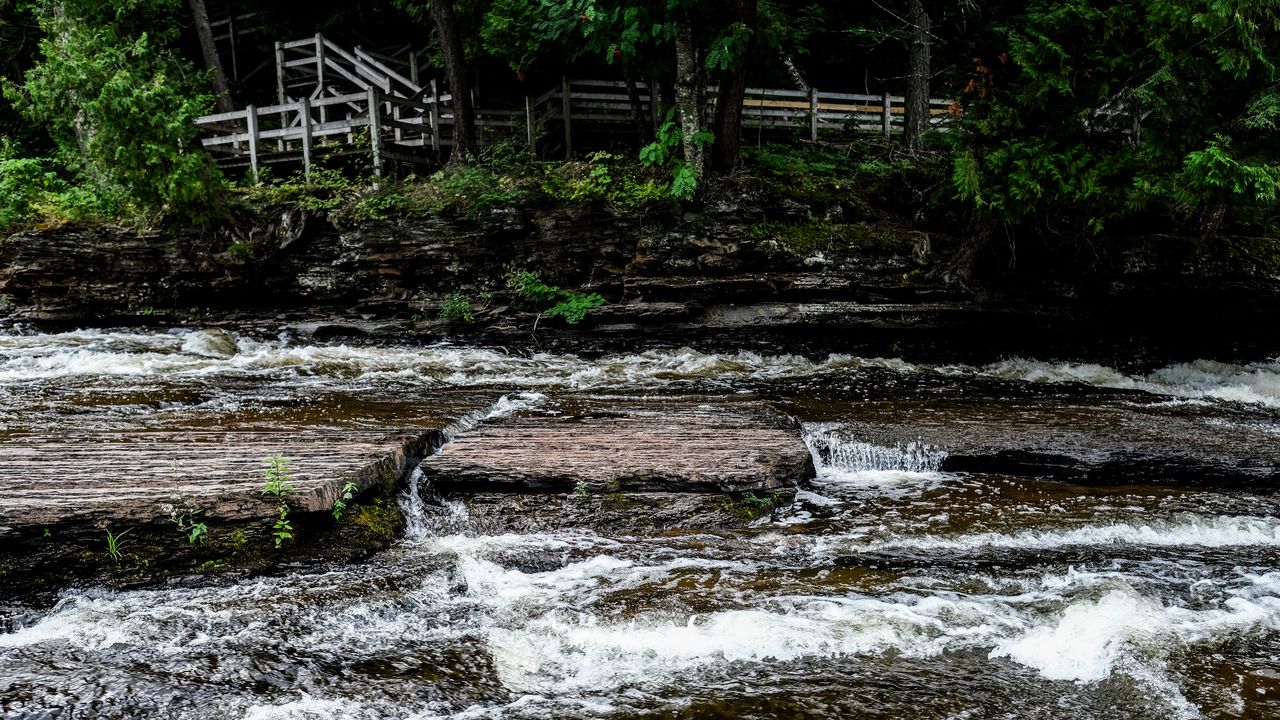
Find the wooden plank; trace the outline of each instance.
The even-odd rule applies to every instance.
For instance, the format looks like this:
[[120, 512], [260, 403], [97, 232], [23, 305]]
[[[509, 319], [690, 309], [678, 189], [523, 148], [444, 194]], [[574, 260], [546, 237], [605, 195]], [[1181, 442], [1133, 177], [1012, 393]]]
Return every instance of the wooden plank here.
[[886, 94], [882, 99], [882, 131], [886, 140], [889, 140], [891, 136], [891, 117], [892, 113], [891, 100], [890, 96]]
[[422, 92], [422, 88], [409, 79], [404, 77], [369, 54], [357, 47], [355, 50], [356, 57], [360, 58], [391, 79], [396, 81], [405, 86], [416, 95]]
[[382, 176], [381, 140], [381, 131], [379, 126], [380, 112], [380, 104], [378, 100], [378, 91], [371, 87], [368, 91], [368, 118], [371, 146], [371, 152], [374, 171], [375, 176]]
[[310, 105], [308, 99], [304, 98], [298, 102], [298, 110], [301, 121], [302, 132], [301, 136], [304, 171], [304, 176], [309, 180], [311, 175], [312, 155], [312, 142]]
[[525, 103], [526, 139], [528, 150], [532, 153], [535, 149], [533, 102], [531, 97], [525, 96]]
[[818, 128], [819, 117], [818, 116], [818, 96], [816, 88], [810, 88], [809, 97], [810, 138], [812, 142], [817, 142], [819, 129]]
[[253, 181], [255, 185], [259, 183], [259, 163], [258, 159], [259, 145], [259, 136], [258, 119], [257, 112], [252, 104], [246, 110], [248, 125], [248, 136], [250, 164]]

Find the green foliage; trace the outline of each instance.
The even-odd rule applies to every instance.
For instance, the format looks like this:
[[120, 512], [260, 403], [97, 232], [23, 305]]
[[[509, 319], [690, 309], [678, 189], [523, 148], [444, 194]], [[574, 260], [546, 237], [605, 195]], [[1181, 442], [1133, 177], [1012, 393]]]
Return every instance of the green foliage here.
[[224, 190], [220, 175], [208, 155], [196, 147], [194, 119], [211, 109], [211, 97], [200, 88], [190, 63], [168, 48], [174, 33], [173, 14], [185, 9], [176, 0], [93, 2], [87, 0], [43, 1], [32, 3], [44, 37], [40, 42], [40, 57], [21, 85], [6, 82], [5, 94], [31, 121], [46, 124], [58, 150], [58, 159], [78, 185], [97, 199], [92, 203], [76, 202], [76, 206], [91, 205], [103, 214], [151, 224], [166, 216], [200, 221], [220, 212]]
[[294, 538], [292, 523], [288, 518], [289, 508], [287, 504], [281, 503], [279, 507], [279, 514], [273, 525], [273, 530], [272, 535], [275, 547], [280, 548], [285, 541]]
[[1099, 0], [1040, 1], [1008, 6], [988, 43], [992, 53], [977, 61], [965, 96], [964, 149], [953, 161], [952, 188], [976, 213], [1012, 226], [1029, 223], [1045, 234], [1075, 238], [1098, 234], [1117, 221], [1154, 210], [1183, 223], [1197, 223], [1201, 232], [1211, 236], [1228, 213], [1241, 222], [1280, 215], [1276, 186], [1280, 173], [1280, 73], [1274, 48], [1280, 45], [1280, 6], [1270, 0], [1157, 0], [1147, 3], [1112, 3]]
[[568, 324], [575, 325], [582, 322], [589, 310], [605, 305], [606, 300], [600, 295], [595, 293], [587, 294], [581, 294], [573, 292], [565, 292], [565, 297], [544, 312], [545, 315], [563, 317]]
[[277, 456], [266, 460], [267, 469], [264, 474], [265, 481], [261, 493], [267, 495], [283, 501], [294, 489], [292, 482], [292, 473], [289, 458]]
[[447, 295], [443, 301], [439, 313], [440, 319], [459, 324], [470, 324], [475, 320], [470, 299], [463, 293], [456, 291]]
[[347, 481], [344, 485], [338, 498], [336, 499], [332, 509], [331, 514], [335, 521], [340, 520], [347, 508], [349, 502], [353, 499], [358, 487], [354, 482]]
[[133, 529], [131, 528], [115, 535], [110, 529], [106, 529], [106, 547], [108, 556], [118, 565], [123, 556], [123, 537]]
[[545, 315], [563, 317], [568, 324], [575, 325], [580, 323], [591, 309], [604, 305], [606, 300], [597, 293], [584, 294], [545, 284], [534, 274], [526, 270], [512, 270], [507, 275], [507, 286], [512, 289], [519, 304], [531, 308], [547, 308], [541, 311]]
[[514, 291], [517, 300], [528, 306], [536, 306], [545, 305], [556, 301], [564, 292], [561, 288], [545, 284], [534, 274], [526, 270], [511, 270], [506, 277], [508, 287]]
[[[680, 200], [693, 200], [700, 184], [696, 169], [679, 157], [678, 152], [681, 148], [683, 135], [674, 109], [669, 109], [664, 120], [657, 130], [654, 142], [641, 148], [639, 157], [643, 165], [658, 167], [669, 167], [671, 174], [670, 194]], [[694, 134], [693, 142], [705, 146], [714, 141], [714, 135], [704, 130]]]
[[653, 174], [611, 153], [602, 151], [589, 154], [587, 162], [568, 162], [547, 168], [540, 187], [547, 197], [557, 200], [575, 202], [602, 200], [621, 210], [633, 210], [657, 204], [670, 198], [669, 185], [656, 179]]
[[193, 517], [198, 513], [189, 498], [176, 497], [173, 503], [167, 504], [163, 507], [168, 513], [169, 519], [186, 538], [189, 544], [196, 545], [208, 532], [207, 524], [202, 522], [196, 522]]
[[273, 526], [273, 536], [275, 547], [280, 548], [284, 541], [294, 538], [293, 527], [288, 517], [290, 512], [288, 497], [294, 488], [292, 481], [292, 472], [287, 458], [278, 456], [266, 460], [267, 469], [264, 474], [265, 481], [261, 493], [278, 499], [278, 514]]

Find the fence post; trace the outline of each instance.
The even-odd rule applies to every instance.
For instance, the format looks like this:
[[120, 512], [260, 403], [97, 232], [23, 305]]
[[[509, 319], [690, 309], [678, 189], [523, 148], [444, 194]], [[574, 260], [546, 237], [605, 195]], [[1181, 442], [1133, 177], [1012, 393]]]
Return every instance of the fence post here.
[[308, 98], [304, 97], [298, 101], [297, 105], [301, 121], [303, 162], [304, 166], [304, 175], [309, 181], [311, 174], [312, 146], [311, 107]]
[[886, 92], [882, 97], [882, 131], [887, 142], [891, 137], [891, 96]]
[[[277, 40], [275, 47], [277, 78], [277, 104], [285, 105], [285, 60], [283, 43]], [[280, 127], [285, 129], [288, 125], [287, 120], [287, 111], [280, 112]], [[283, 152], [285, 148], [285, 140], [282, 138], [277, 141], [277, 150]]]
[[410, 80], [415, 86], [419, 86], [419, 75], [417, 53], [411, 46], [409, 50], [409, 66]]
[[367, 89], [367, 98], [369, 111], [369, 126], [372, 160], [375, 176], [381, 177], [383, 169], [381, 147], [381, 128], [380, 107], [377, 88], [371, 87]]
[[258, 158], [259, 136], [259, 126], [256, 107], [253, 105], [248, 105], [246, 109], [246, 113], [251, 170], [253, 181], [255, 185], [259, 183], [259, 162]]
[[434, 152], [438, 154], [440, 150], [439, 115], [439, 97], [438, 93], [437, 80], [433, 78], [430, 83], [431, 95], [429, 115], [429, 120], [431, 135], [431, 145]]
[[527, 95], [525, 97], [526, 120], [527, 140], [528, 148], [531, 153], [535, 151], [535, 139], [533, 101], [531, 97]]
[[810, 87], [809, 93], [810, 115], [810, 137], [811, 141], [816, 143], [818, 139], [819, 111], [818, 92], [815, 87]]
[[571, 126], [571, 93], [570, 84], [566, 76], [562, 76], [562, 89], [561, 93], [563, 122], [564, 123], [565, 155], [566, 160], [571, 160], [573, 156], [573, 148]]
[[651, 78], [647, 81], [654, 136], [656, 137], [659, 129], [663, 122], [661, 103], [661, 88], [656, 76]]

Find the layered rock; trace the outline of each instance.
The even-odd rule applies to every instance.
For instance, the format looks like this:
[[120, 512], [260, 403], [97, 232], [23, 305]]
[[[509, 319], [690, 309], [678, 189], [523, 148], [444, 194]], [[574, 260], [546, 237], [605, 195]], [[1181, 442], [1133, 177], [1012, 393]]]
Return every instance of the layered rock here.
[[483, 526], [513, 528], [560, 526], [588, 526], [614, 529], [634, 527], [709, 527], [737, 525], [791, 503], [798, 483], [814, 477], [814, 466], [796, 423], [767, 405], [719, 401], [710, 406], [600, 405], [580, 407], [568, 414], [525, 414], [490, 420], [450, 440], [420, 467], [437, 494], [464, 500], [475, 520]]

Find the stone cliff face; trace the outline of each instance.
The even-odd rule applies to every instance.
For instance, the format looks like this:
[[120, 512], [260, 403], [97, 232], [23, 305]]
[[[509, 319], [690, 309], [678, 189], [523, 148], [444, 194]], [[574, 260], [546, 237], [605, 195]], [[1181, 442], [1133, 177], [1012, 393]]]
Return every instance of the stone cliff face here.
[[[324, 216], [290, 210], [244, 217], [215, 230], [140, 235], [126, 229], [69, 227], [28, 231], [0, 239], [0, 298], [18, 320], [73, 324], [278, 318], [319, 333], [446, 335], [472, 341], [526, 342], [583, 349], [606, 349], [643, 342], [751, 347], [784, 345], [791, 351], [909, 352], [958, 358], [1016, 353], [1131, 357], [1134, 348], [1167, 355], [1278, 352], [1280, 341], [1268, 331], [1280, 317], [1280, 240], [1238, 237], [1211, 244], [1180, 238], [1149, 238], [1112, 244], [1103, 262], [1091, 262], [1088, 274], [1054, 258], [975, 287], [946, 283], [938, 276], [955, 239], [892, 225], [817, 218], [787, 206], [724, 202], [693, 212], [626, 213], [588, 204], [497, 210], [473, 221], [430, 217], [340, 228]], [[543, 317], [514, 311], [502, 275], [510, 269], [528, 269], [549, 283], [600, 293], [610, 301], [576, 329]], [[473, 299], [477, 322], [461, 327], [436, 320], [442, 300], [453, 292]]]

